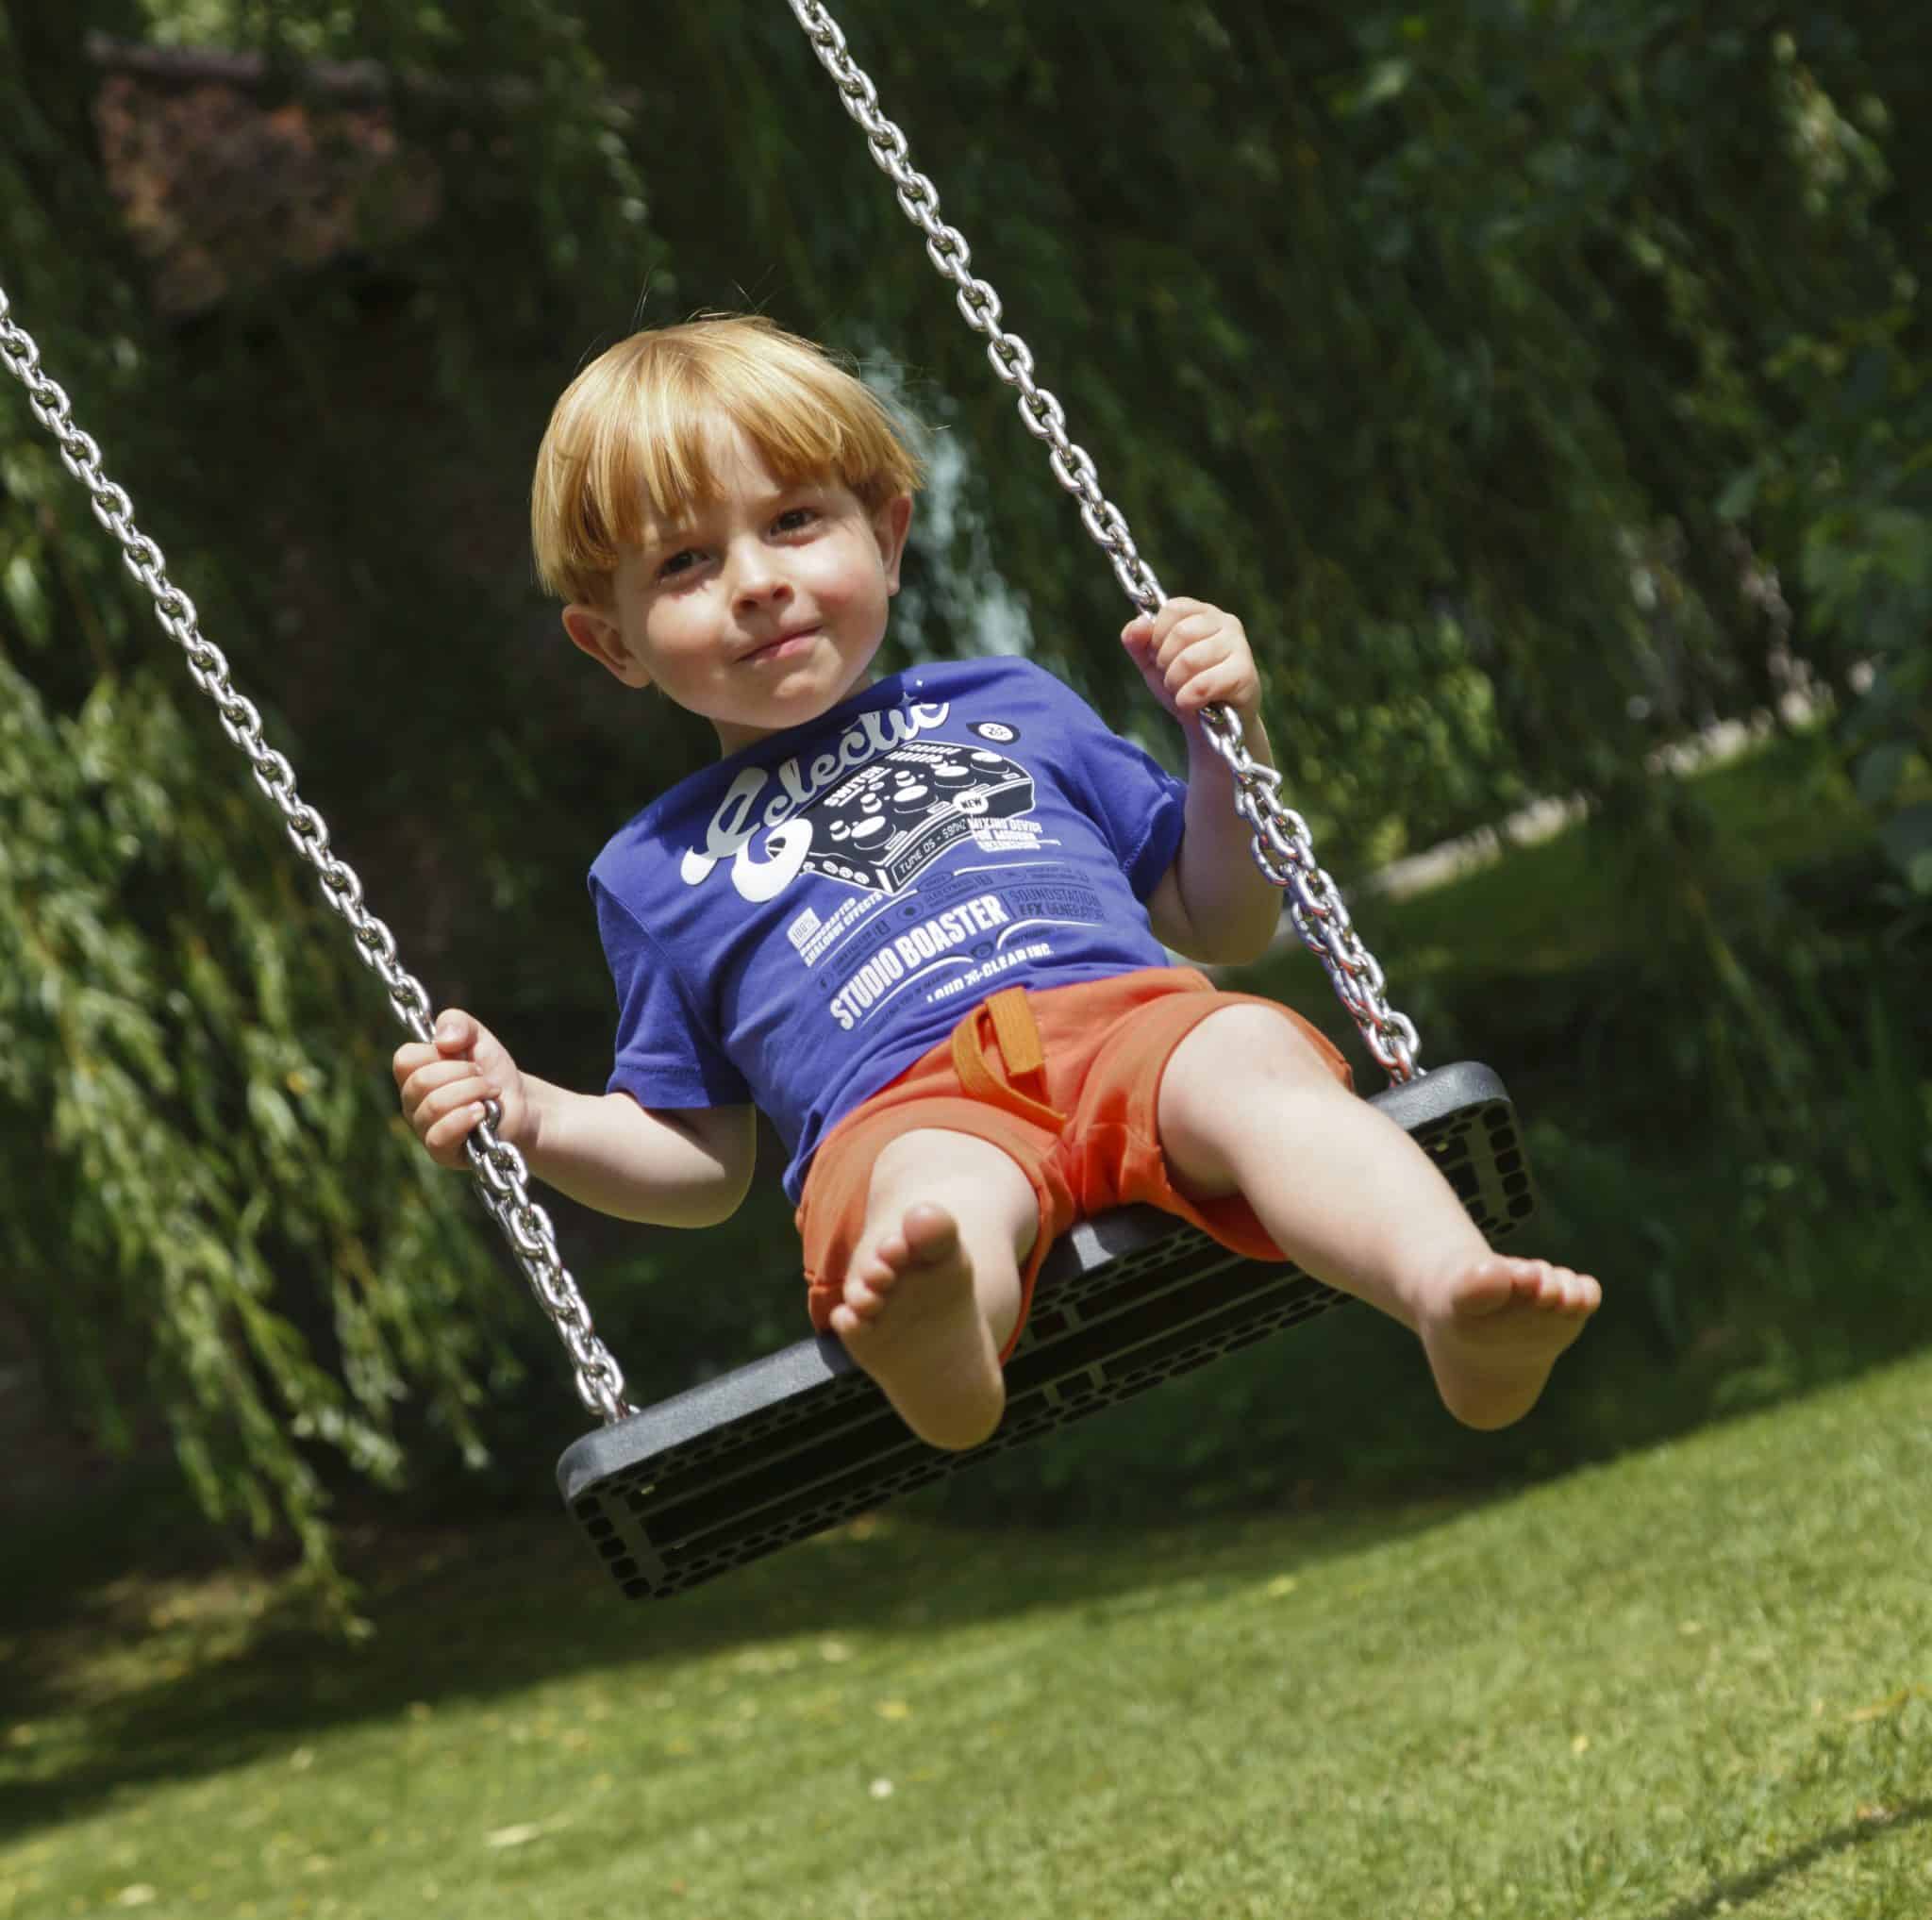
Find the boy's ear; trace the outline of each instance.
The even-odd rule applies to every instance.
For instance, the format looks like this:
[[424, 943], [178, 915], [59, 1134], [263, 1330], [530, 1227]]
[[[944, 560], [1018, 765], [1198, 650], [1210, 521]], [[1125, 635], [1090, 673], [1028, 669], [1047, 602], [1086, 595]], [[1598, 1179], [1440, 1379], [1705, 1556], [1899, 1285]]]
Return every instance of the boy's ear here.
[[912, 516], [913, 503], [911, 495], [903, 493], [889, 500], [873, 517], [874, 530], [878, 543], [889, 593], [896, 593], [899, 588], [900, 567]]
[[562, 609], [562, 625], [574, 644], [596, 660], [625, 685], [641, 688], [651, 685], [651, 676], [625, 646], [621, 626], [608, 613], [589, 603], [573, 603]]

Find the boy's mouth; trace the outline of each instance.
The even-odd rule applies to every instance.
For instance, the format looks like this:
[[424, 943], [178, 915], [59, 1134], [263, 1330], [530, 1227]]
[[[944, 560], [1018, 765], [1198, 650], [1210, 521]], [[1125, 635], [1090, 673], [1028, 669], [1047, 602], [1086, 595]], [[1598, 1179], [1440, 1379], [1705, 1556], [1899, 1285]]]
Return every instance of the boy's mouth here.
[[741, 664], [778, 659], [801, 651], [819, 630], [816, 626], [782, 635], [769, 643], [739, 656], [737, 663]]

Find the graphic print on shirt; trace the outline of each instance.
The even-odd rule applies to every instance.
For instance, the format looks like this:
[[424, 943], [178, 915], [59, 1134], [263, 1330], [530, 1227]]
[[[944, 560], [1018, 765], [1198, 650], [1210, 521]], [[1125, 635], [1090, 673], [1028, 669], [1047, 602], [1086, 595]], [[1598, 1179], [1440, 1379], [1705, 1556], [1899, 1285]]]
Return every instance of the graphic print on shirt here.
[[1034, 805], [1034, 779], [1020, 764], [991, 749], [961, 747], [938, 741], [900, 745], [839, 786], [809, 810], [818, 818], [804, 863], [807, 869], [878, 892], [896, 894], [911, 885], [934, 860], [959, 840], [972, 835], [987, 844], [979, 826], [1029, 814]]
[[[832, 919], [848, 921], [852, 931], [833, 946], [822, 917], [808, 908], [787, 930], [799, 954], [830, 953], [824, 981], [826, 1009], [841, 1029], [850, 1030], [903, 991], [920, 991], [930, 1003], [953, 997], [1054, 950], [1041, 932], [1055, 919], [1098, 920], [1099, 900], [1057, 862], [1038, 858], [1050, 843], [1033, 819], [1035, 778], [1019, 760], [985, 743], [1015, 743], [1019, 730], [1004, 722], [974, 725], [975, 743], [922, 740], [901, 744], [836, 787], [811, 809], [813, 842], [803, 862], [807, 869], [862, 890], [874, 910], [845, 902]], [[963, 841], [975, 852], [1024, 858], [967, 863], [926, 877], [934, 862]]]
[[[686, 883], [702, 884], [728, 849], [733, 888], [749, 902], [772, 901], [806, 873], [853, 890], [828, 912], [808, 904], [786, 927], [787, 939], [802, 963], [819, 974], [825, 1010], [848, 1032], [903, 992], [918, 991], [930, 1004], [953, 998], [1054, 950], [1045, 929], [1056, 924], [1096, 925], [1102, 903], [1034, 820], [1035, 776], [1013, 753], [1021, 729], [1005, 721], [986, 720], [959, 726], [965, 740], [924, 736], [946, 724], [947, 708], [925, 705], [848, 734], [840, 756], [823, 755], [807, 768], [790, 760], [775, 770], [779, 793], [758, 810], [772, 775], [747, 769], [714, 815], [706, 853], [686, 854]], [[934, 863], [952, 851], [1007, 858], [960, 860], [936, 875]]]

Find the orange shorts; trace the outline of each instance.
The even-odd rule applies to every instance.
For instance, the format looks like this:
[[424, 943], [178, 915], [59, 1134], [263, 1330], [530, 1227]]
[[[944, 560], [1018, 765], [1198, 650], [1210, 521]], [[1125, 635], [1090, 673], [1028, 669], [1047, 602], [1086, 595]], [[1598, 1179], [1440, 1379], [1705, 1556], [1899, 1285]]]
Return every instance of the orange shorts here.
[[919, 1128], [942, 1128], [979, 1137], [1006, 1151], [1025, 1176], [1037, 1194], [1040, 1228], [1022, 1277], [1021, 1311], [1003, 1361], [1024, 1328], [1037, 1274], [1052, 1243], [1075, 1221], [1127, 1204], [1146, 1203], [1198, 1226], [1223, 1245], [1254, 1259], [1283, 1258], [1241, 1196], [1197, 1203], [1179, 1193], [1168, 1179], [1158, 1131], [1158, 1097], [1165, 1065], [1180, 1042], [1206, 1017], [1234, 1004], [1261, 1006], [1296, 1027], [1344, 1086], [1353, 1082], [1343, 1057], [1317, 1028], [1276, 1001], [1220, 991], [1192, 968], [1158, 968], [1036, 992], [1010, 988], [974, 1008], [951, 1036], [833, 1127], [813, 1158], [797, 1211], [812, 1324], [824, 1332], [863, 1230], [872, 1166], [892, 1138]]

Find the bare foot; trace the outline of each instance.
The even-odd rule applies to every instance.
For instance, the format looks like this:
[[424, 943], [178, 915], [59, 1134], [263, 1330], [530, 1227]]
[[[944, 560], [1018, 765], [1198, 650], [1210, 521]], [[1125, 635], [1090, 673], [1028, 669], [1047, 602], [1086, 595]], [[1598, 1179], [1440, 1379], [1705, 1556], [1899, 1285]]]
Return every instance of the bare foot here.
[[1578, 1335], [1602, 1300], [1597, 1279], [1542, 1261], [1490, 1254], [1453, 1273], [1437, 1311], [1423, 1317], [1419, 1330], [1445, 1406], [1459, 1421], [1488, 1430], [1514, 1423], [1535, 1405], [1557, 1358]]
[[975, 1295], [974, 1277], [954, 1217], [940, 1206], [923, 1202], [908, 1209], [897, 1232], [879, 1244], [872, 1260], [847, 1276], [843, 1302], [833, 1309], [828, 1321], [855, 1361], [876, 1382], [913, 1432], [932, 1445], [957, 1451], [975, 1446], [992, 1434], [1005, 1410], [1005, 1385], [993, 1339]]

